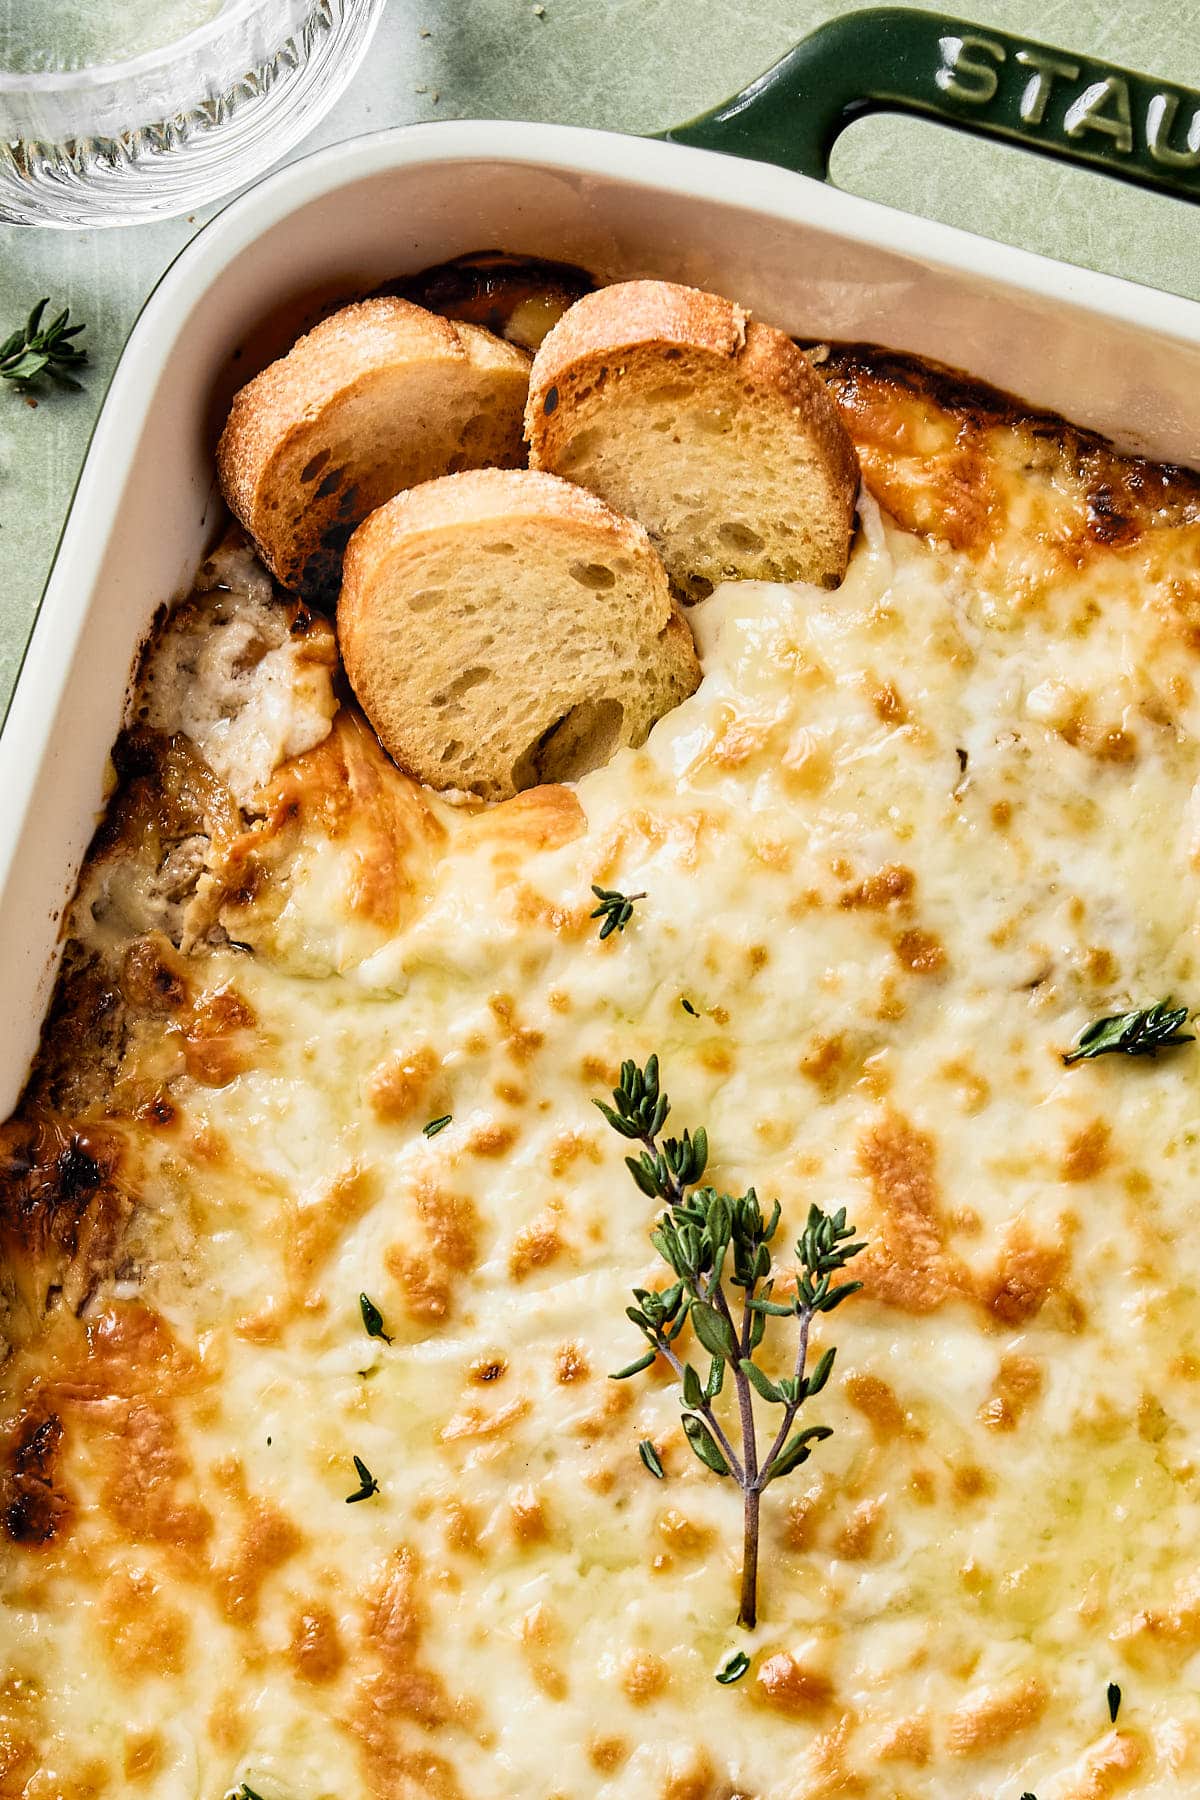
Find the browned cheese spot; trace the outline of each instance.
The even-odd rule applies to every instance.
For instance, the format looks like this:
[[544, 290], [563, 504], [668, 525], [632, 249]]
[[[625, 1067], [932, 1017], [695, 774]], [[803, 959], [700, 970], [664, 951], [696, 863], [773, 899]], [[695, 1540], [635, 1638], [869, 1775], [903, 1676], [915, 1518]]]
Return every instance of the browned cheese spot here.
[[474, 1359], [469, 1368], [469, 1375], [472, 1382], [478, 1385], [489, 1385], [503, 1377], [508, 1367], [507, 1358], [501, 1353], [497, 1352], [480, 1356]]
[[466, 1152], [480, 1157], [492, 1159], [506, 1156], [516, 1143], [519, 1134], [516, 1125], [491, 1123], [475, 1128], [465, 1145]]
[[1062, 1800], [1106, 1800], [1128, 1788], [1145, 1761], [1146, 1747], [1138, 1734], [1124, 1731], [1112, 1731], [1087, 1752], [1074, 1779], [1062, 1791]]
[[185, 1059], [188, 1072], [199, 1084], [217, 1088], [225, 1086], [254, 1065], [261, 1046], [255, 1030], [257, 1019], [252, 1009], [229, 983], [221, 987], [201, 993], [194, 1002], [190, 1018], [184, 1027]]
[[617, 1736], [597, 1736], [588, 1740], [587, 1749], [588, 1758], [594, 1768], [602, 1774], [613, 1774], [623, 1765], [630, 1753], [629, 1745], [625, 1740]]
[[885, 911], [904, 906], [911, 900], [916, 884], [916, 877], [910, 869], [901, 865], [886, 865], [873, 874], [862, 879], [854, 886], [843, 891], [839, 897], [838, 905], [847, 910]]
[[981, 1279], [980, 1299], [991, 1315], [1003, 1325], [1015, 1328], [1035, 1318], [1053, 1294], [1063, 1299], [1067, 1328], [1077, 1328], [1080, 1321], [1074, 1303], [1063, 1285], [1069, 1265], [1069, 1253], [1065, 1245], [1040, 1243], [1033, 1239], [1022, 1222], [1018, 1220], [1010, 1229], [994, 1271]]
[[288, 1649], [289, 1661], [298, 1679], [310, 1685], [325, 1685], [336, 1678], [344, 1665], [346, 1654], [342, 1644], [336, 1619], [330, 1608], [318, 1603], [310, 1603], [294, 1615]]
[[521, 1645], [527, 1667], [537, 1687], [552, 1701], [559, 1702], [567, 1698], [568, 1684], [562, 1661], [562, 1645], [564, 1634], [559, 1620], [545, 1603], [538, 1603], [525, 1614], [521, 1622]]
[[557, 1180], [566, 1175], [578, 1161], [583, 1160], [597, 1166], [601, 1164], [603, 1156], [595, 1135], [573, 1130], [558, 1132], [551, 1140], [548, 1148], [547, 1163], [551, 1176]]
[[967, 1757], [986, 1754], [1031, 1728], [1041, 1718], [1050, 1698], [1043, 1683], [1034, 1676], [1006, 1685], [985, 1687], [950, 1715], [946, 1728], [945, 1747], [950, 1756]]
[[705, 1750], [695, 1745], [674, 1749], [669, 1752], [666, 1772], [658, 1800], [718, 1800], [718, 1795], [728, 1795], [729, 1787], [719, 1788], [716, 1771], [711, 1758]]
[[226, 1569], [214, 1571], [223, 1614], [232, 1624], [250, 1626], [255, 1622], [262, 1590], [271, 1574], [297, 1554], [305, 1543], [304, 1535], [288, 1516], [270, 1502], [255, 1500], [249, 1503], [234, 1557]]
[[522, 1026], [517, 1017], [516, 1004], [510, 995], [500, 994], [490, 997], [488, 1004], [500, 1028], [502, 1039], [512, 1059], [521, 1065], [529, 1064], [544, 1042], [543, 1033]]
[[924, 1715], [918, 1714], [910, 1718], [897, 1720], [883, 1731], [872, 1747], [874, 1755], [879, 1762], [905, 1761], [920, 1767], [928, 1763], [932, 1753], [932, 1736], [928, 1720]]
[[1060, 1178], [1066, 1182], [1084, 1182], [1092, 1179], [1108, 1167], [1112, 1159], [1110, 1126], [1100, 1120], [1093, 1120], [1071, 1136], [1064, 1149], [1059, 1167]]
[[874, 1199], [877, 1217], [862, 1226], [870, 1244], [855, 1262], [855, 1272], [866, 1292], [888, 1304], [917, 1314], [933, 1311], [967, 1286], [966, 1271], [947, 1247], [940, 1191], [936, 1176], [934, 1139], [895, 1112], [888, 1111], [860, 1137], [858, 1160]]
[[509, 1507], [514, 1539], [520, 1546], [529, 1546], [545, 1542], [549, 1536], [549, 1524], [544, 1502], [531, 1485], [512, 1490], [510, 1494]]
[[183, 1673], [191, 1637], [191, 1626], [186, 1613], [165, 1597], [163, 1584], [145, 1568], [135, 1565], [111, 1575], [101, 1588], [101, 1604], [98, 1609], [107, 1657], [115, 1669], [128, 1680], [142, 1680]]
[[544, 1210], [517, 1233], [510, 1251], [508, 1262], [509, 1272], [514, 1280], [522, 1281], [534, 1271], [552, 1264], [565, 1252], [566, 1246], [561, 1230], [561, 1202], [551, 1201]]
[[832, 1684], [826, 1675], [802, 1663], [784, 1649], [768, 1656], [760, 1665], [754, 1677], [754, 1694], [761, 1704], [792, 1718], [810, 1718], [818, 1716], [829, 1708], [833, 1699]]
[[477, 1210], [469, 1197], [445, 1189], [424, 1176], [416, 1184], [413, 1195], [415, 1216], [427, 1244], [425, 1254], [406, 1243], [390, 1246], [384, 1254], [384, 1265], [400, 1286], [406, 1310], [414, 1323], [426, 1325], [439, 1323], [450, 1315], [455, 1277], [469, 1274], [478, 1261], [480, 1226]]
[[557, 1383], [565, 1385], [588, 1379], [590, 1375], [590, 1364], [585, 1350], [578, 1343], [569, 1342], [560, 1346], [556, 1354], [555, 1365], [555, 1375]]
[[622, 1689], [631, 1703], [636, 1706], [646, 1705], [664, 1691], [669, 1682], [669, 1671], [666, 1662], [658, 1655], [648, 1650], [631, 1649], [625, 1652], [621, 1660], [619, 1678]]
[[911, 973], [919, 975], [931, 975], [940, 972], [945, 967], [946, 955], [944, 947], [936, 936], [924, 930], [913, 928], [902, 932], [893, 940], [893, 950], [899, 962]]
[[799, 1495], [794, 1495], [788, 1500], [783, 1531], [784, 1542], [791, 1550], [804, 1553], [814, 1547], [819, 1527], [828, 1511], [829, 1499], [822, 1485], [815, 1484]]
[[979, 1410], [980, 1421], [992, 1430], [1006, 1432], [1014, 1430], [1024, 1414], [1039, 1399], [1043, 1386], [1043, 1369], [1041, 1364], [1032, 1358], [1013, 1352], [1001, 1357], [990, 1395]]
[[432, 1046], [423, 1043], [410, 1050], [393, 1054], [377, 1065], [366, 1079], [366, 1097], [376, 1117], [383, 1123], [398, 1123], [419, 1117], [423, 1120], [448, 1109], [447, 1089], [438, 1085], [442, 1069], [441, 1060]]
[[287, 1228], [284, 1239], [284, 1260], [290, 1298], [294, 1307], [317, 1311], [326, 1304], [322, 1282], [337, 1248], [347, 1234], [366, 1214], [379, 1196], [379, 1183], [375, 1170], [353, 1163], [332, 1181], [324, 1196], [305, 1205], [289, 1202], [287, 1209]]
[[166, 1747], [161, 1734], [155, 1731], [131, 1733], [126, 1740], [123, 1763], [123, 1771], [126, 1781], [136, 1783], [150, 1780], [163, 1769]]
[[904, 1435], [914, 1435], [909, 1427], [906, 1414], [891, 1386], [880, 1377], [861, 1371], [850, 1371], [842, 1383], [845, 1398], [866, 1418], [877, 1441], [886, 1444]]
[[[374, 1664], [356, 1680], [348, 1724], [362, 1746], [373, 1793], [383, 1800], [392, 1794], [409, 1794], [414, 1755], [411, 1725], [430, 1732], [446, 1726], [455, 1711], [441, 1679], [421, 1661], [420, 1652], [425, 1620], [420, 1562], [411, 1547], [400, 1546], [375, 1568], [363, 1605], [360, 1656]], [[458, 1787], [445, 1769], [449, 1786], [432, 1785], [427, 1792], [458, 1798]]]

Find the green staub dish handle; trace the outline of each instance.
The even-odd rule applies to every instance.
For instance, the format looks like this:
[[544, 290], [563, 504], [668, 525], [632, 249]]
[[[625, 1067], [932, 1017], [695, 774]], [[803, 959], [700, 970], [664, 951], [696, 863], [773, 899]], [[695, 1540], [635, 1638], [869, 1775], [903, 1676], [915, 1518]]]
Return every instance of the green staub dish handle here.
[[695, 120], [660, 134], [664, 139], [771, 162], [820, 179], [827, 177], [831, 149], [842, 129], [859, 117], [882, 110], [914, 114], [1096, 169], [1133, 183], [1200, 201], [1200, 93], [1005, 32], [939, 13], [900, 7], [880, 7], [841, 16], [820, 27], [740, 94]]

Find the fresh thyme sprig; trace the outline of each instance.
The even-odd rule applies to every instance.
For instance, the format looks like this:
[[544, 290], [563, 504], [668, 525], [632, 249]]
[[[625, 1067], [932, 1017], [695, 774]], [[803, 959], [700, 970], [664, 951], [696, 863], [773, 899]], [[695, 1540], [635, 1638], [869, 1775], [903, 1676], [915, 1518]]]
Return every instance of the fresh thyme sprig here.
[[608, 890], [593, 884], [592, 891], [600, 903], [588, 917], [592, 919], [603, 918], [599, 934], [600, 941], [604, 940], [614, 931], [623, 932], [633, 913], [634, 903], [647, 897], [645, 892], [639, 892], [628, 896], [616, 890]]
[[48, 300], [44, 298], [36, 304], [23, 327], [12, 333], [0, 346], [0, 377], [24, 389], [45, 374], [60, 386], [79, 391], [80, 385], [71, 372], [87, 361], [87, 350], [71, 341], [86, 328], [83, 324], [69, 326], [69, 308], [65, 309], [43, 328], [41, 322]]
[[[648, 1368], [662, 1355], [680, 1380], [682, 1430], [696, 1457], [715, 1475], [735, 1478], [745, 1498], [740, 1624], [753, 1628], [757, 1617], [757, 1579], [761, 1496], [769, 1484], [799, 1468], [809, 1457], [814, 1444], [832, 1435], [829, 1427], [817, 1425], [792, 1433], [797, 1413], [829, 1380], [836, 1352], [827, 1347], [809, 1374], [807, 1364], [811, 1326], [817, 1314], [831, 1312], [862, 1285], [833, 1280], [862, 1248], [842, 1209], [830, 1216], [814, 1204], [794, 1251], [800, 1265], [793, 1294], [784, 1302], [772, 1299], [776, 1276], [770, 1247], [781, 1221], [778, 1201], [765, 1219], [754, 1188], [738, 1198], [698, 1185], [708, 1162], [708, 1138], [703, 1126], [677, 1139], [661, 1136], [671, 1106], [661, 1089], [658, 1057], [652, 1055], [641, 1069], [633, 1060], [624, 1061], [611, 1103], [594, 1101], [614, 1130], [643, 1149], [625, 1161], [640, 1191], [667, 1204], [650, 1238], [677, 1279], [661, 1292], [636, 1287], [627, 1314], [650, 1348], [611, 1378], [624, 1380]], [[799, 1328], [792, 1375], [773, 1380], [755, 1359], [771, 1318], [795, 1318]], [[737, 1399], [739, 1452], [713, 1406], [729, 1371]], [[783, 1413], [774, 1438], [760, 1460], [754, 1395]], [[674, 1347], [687, 1321], [710, 1361], [704, 1378]], [[731, 1289], [741, 1289], [740, 1319], [731, 1302]]]
[[1181, 1029], [1189, 1020], [1188, 1007], [1172, 1008], [1169, 999], [1146, 1008], [1096, 1020], [1084, 1030], [1073, 1050], [1063, 1055], [1063, 1062], [1068, 1065], [1110, 1053], [1119, 1053], [1131, 1056], [1156, 1055], [1159, 1050], [1174, 1048], [1195, 1041], [1194, 1035]]

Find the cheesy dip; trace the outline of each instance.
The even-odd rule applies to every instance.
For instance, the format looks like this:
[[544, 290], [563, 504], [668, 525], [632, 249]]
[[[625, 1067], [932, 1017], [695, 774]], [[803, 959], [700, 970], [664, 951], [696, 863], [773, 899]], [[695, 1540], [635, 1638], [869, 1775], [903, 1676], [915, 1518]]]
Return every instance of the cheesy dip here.
[[[726, 584], [690, 612], [705, 677], [645, 743], [569, 787], [541, 787], [490, 809], [452, 807], [396, 771], [345, 694], [330, 625], [274, 590], [234, 541], [154, 638], [114, 761], [118, 781], [71, 908], [60, 984], [24, 1098], [3, 1132], [0, 1795], [27, 1800], [347, 1800], [1093, 1800], [1194, 1795], [1200, 1787], [1200, 1235], [1200, 1051], [1062, 1060], [1090, 1021], [1166, 999], [1199, 1004], [1200, 485], [903, 356], [838, 349], [824, 367], [864, 466], [859, 536], [841, 589]], [[851, 1269], [865, 1285], [813, 1338], [839, 1345], [835, 1374], [803, 1418], [833, 1428], [808, 1465], [763, 1497], [759, 1627], [737, 1631], [741, 1495], [690, 1455], [667, 1371], [611, 1382], [643, 1345], [624, 1313], [631, 1287], [666, 1279], [647, 1236], [655, 1216], [599, 1112], [624, 1060], [657, 1053], [676, 1129], [707, 1127], [714, 1184], [780, 1201], [789, 1245], [812, 1203], [846, 1210], [868, 1245]], [[601, 941], [592, 885], [646, 897]], [[750, 1666], [729, 1686], [713, 1679], [739, 1649]]]

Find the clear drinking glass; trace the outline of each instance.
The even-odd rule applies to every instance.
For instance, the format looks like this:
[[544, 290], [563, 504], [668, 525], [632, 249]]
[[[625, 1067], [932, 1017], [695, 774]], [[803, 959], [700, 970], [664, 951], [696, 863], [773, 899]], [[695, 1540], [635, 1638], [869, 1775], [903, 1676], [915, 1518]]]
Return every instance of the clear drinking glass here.
[[187, 212], [252, 179], [306, 134], [345, 88], [364, 54], [386, 0], [0, 0], [0, 221], [69, 227], [121, 224]]

